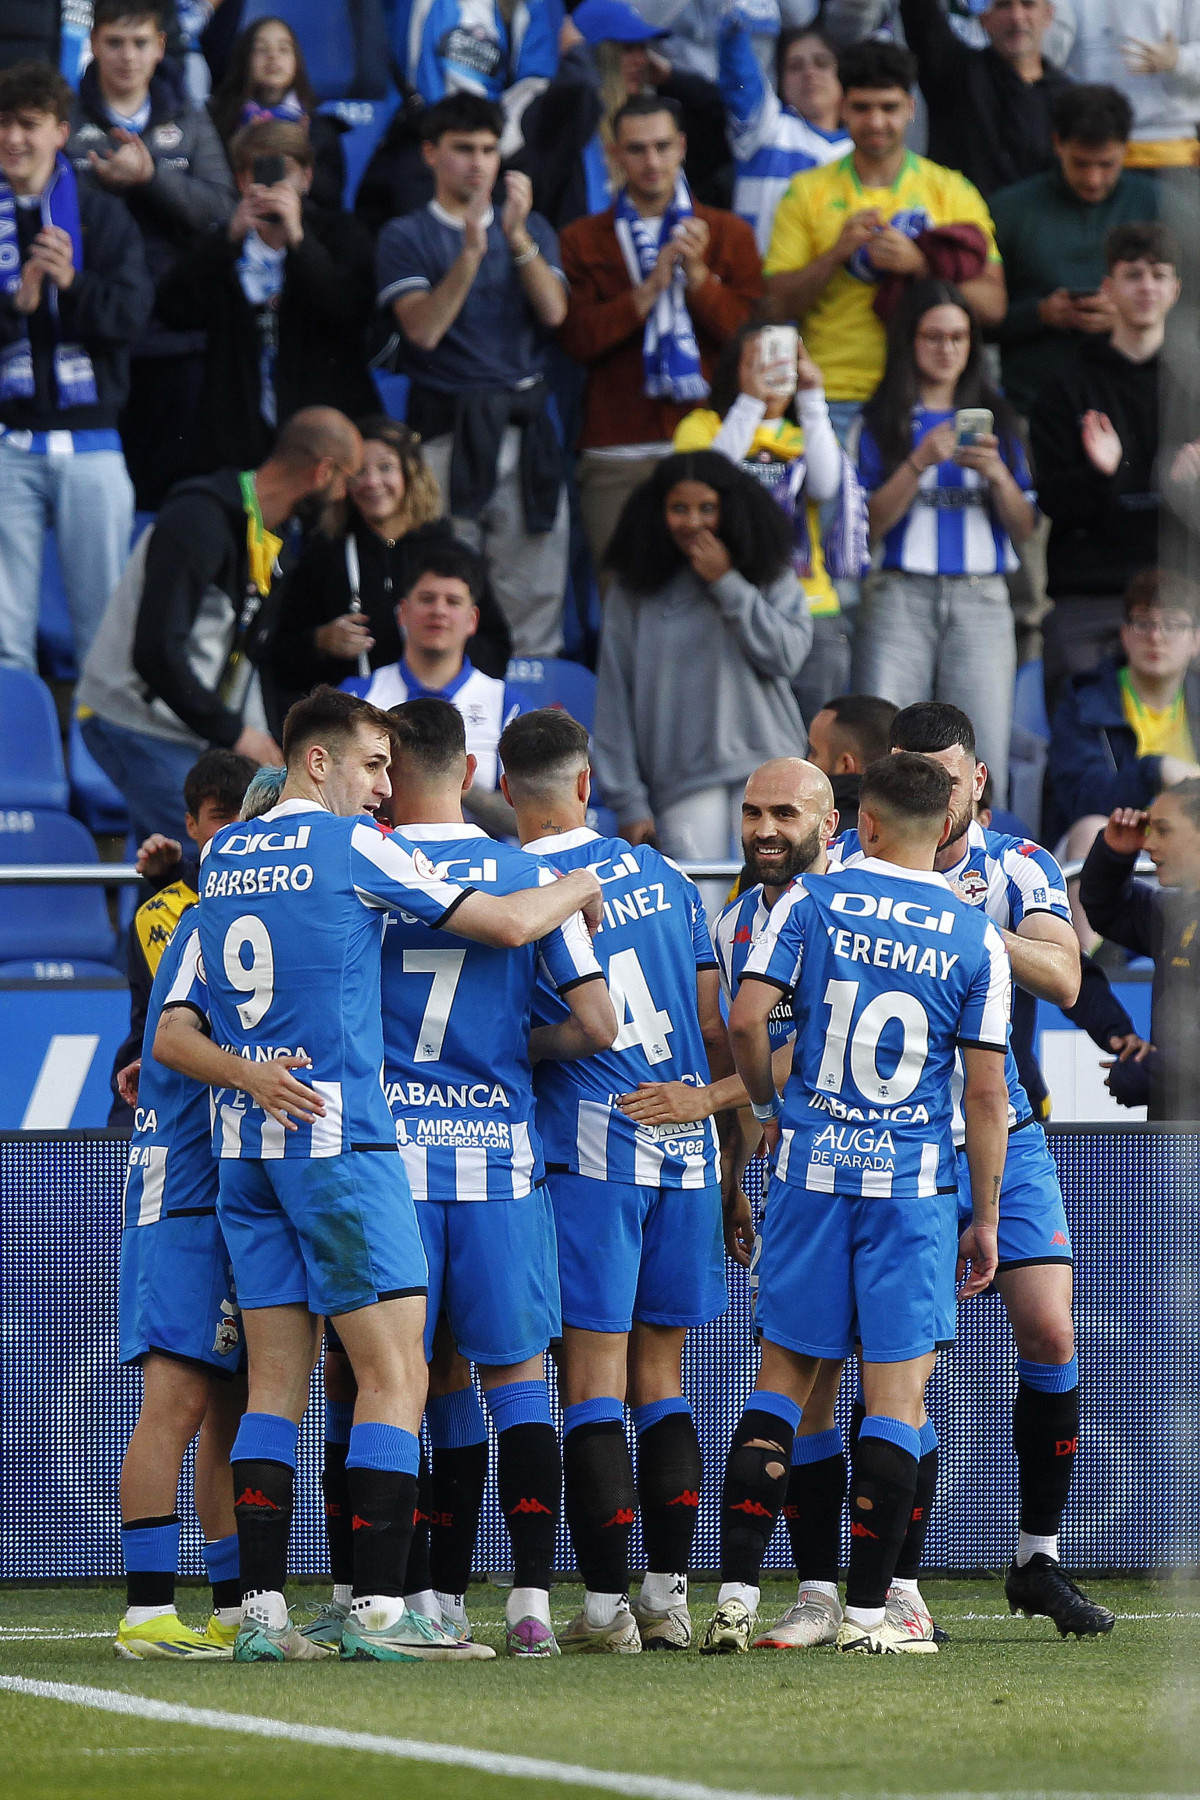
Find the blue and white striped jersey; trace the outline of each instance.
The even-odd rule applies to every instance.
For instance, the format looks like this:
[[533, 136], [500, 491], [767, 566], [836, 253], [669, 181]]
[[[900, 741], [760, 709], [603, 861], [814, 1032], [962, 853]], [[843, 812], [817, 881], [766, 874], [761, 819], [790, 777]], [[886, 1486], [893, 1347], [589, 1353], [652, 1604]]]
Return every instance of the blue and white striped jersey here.
[[306, 800], [285, 801], [252, 822], [223, 827], [201, 853], [200, 933], [214, 1041], [234, 1054], [259, 1062], [290, 1054], [308, 1055], [312, 1068], [296, 1072], [325, 1100], [325, 1117], [288, 1132], [238, 1089], [215, 1090], [214, 1148], [219, 1156], [261, 1159], [331, 1157], [359, 1147], [394, 1146], [395, 1130], [382, 1087], [383, 1043], [380, 1003], [380, 959], [385, 913], [401, 911], [434, 927], [445, 923], [471, 889], [439, 879], [425, 854], [364, 816], [343, 819]]
[[[430, 926], [403, 916], [390, 918], [384, 936], [382, 979], [385, 1091], [414, 1198], [418, 1201], [498, 1201], [523, 1198], [545, 1179], [541, 1143], [534, 1122], [533, 1080], [527, 1052], [531, 1010], [538, 971], [558, 994], [585, 980], [604, 979], [581, 916], [577, 916], [538, 942], [518, 949], [500, 949], [461, 939], [452, 947]], [[553, 872], [533, 856], [466, 824], [405, 826], [405, 839], [425, 850], [439, 876], [489, 893], [508, 894], [555, 881]]]
[[[728, 903], [719, 916], [713, 934], [713, 943], [717, 958], [725, 1001], [730, 1004], [736, 993], [747, 958], [766, 926], [771, 910], [765, 901], [762, 883], [758, 884]], [[795, 1024], [789, 1002], [782, 998], [772, 1010], [768, 1023], [772, 1052], [795, 1037]]]
[[[923, 471], [911, 507], [883, 538], [882, 568], [932, 576], [985, 575], [1009, 573], [1018, 567], [1020, 561], [1008, 535], [990, 505], [988, 484], [983, 476], [950, 460]], [[868, 494], [881, 487], [889, 472], [868, 425], [864, 425], [860, 439], [858, 461], [860, 479]], [[953, 411], [932, 411], [918, 406], [913, 413], [913, 447], [931, 431], [955, 418]], [[1017, 484], [1032, 502], [1036, 497], [1024, 452], [1018, 440], [1005, 456]]]
[[777, 904], [743, 971], [743, 980], [763, 979], [790, 995], [798, 1033], [791, 1074], [784, 1093], [781, 1139], [776, 1170], [779, 1179], [817, 1191], [879, 1197], [920, 1198], [957, 1189], [950, 1086], [958, 1045], [1007, 1049], [1011, 969], [1002, 939], [989, 920], [957, 899], [941, 876], [867, 859], [835, 874], [801, 876]]
[[792, 178], [801, 171], [837, 160], [852, 150], [853, 144], [843, 128], [827, 134], [782, 103], [764, 73], [745, 25], [735, 14], [725, 19], [718, 44], [718, 80], [728, 113], [730, 143], [737, 163], [732, 210], [752, 226], [760, 255], [765, 257], [770, 245], [775, 212]]
[[[1030, 840], [986, 830], [973, 820], [964, 836], [962, 854], [953, 866], [942, 873], [954, 893], [968, 905], [981, 908], [998, 927], [1015, 932], [1024, 918], [1042, 911], [1072, 923], [1065, 879], [1052, 854]], [[1026, 1125], [1033, 1116], [1010, 1044], [1006, 1057], [1010, 1130]], [[830, 868], [853, 867], [865, 861], [856, 829], [844, 833], [827, 848]], [[961, 1112], [962, 1068], [957, 1064], [954, 1078], [955, 1142], [963, 1142], [964, 1128]], [[1031, 997], [1014, 990], [1012, 1009]]]
[[[700, 1188], [717, 1179], [719, 1166], [716, 1130], [712, 1119], [662, 1127], [639, 1126], [618, 1109], [615, 1100], [642, 1082], [676, 1080], [699, 1086], [708, 1084], [708, 1062], [700, 1028], [696, 989], [697, 970], [717, 967], [698, 889], [680, 869], [657, 851], [581, 828], [524, 846], [557, 869], [592, 868], [604, 889], [603, 925], [592, 941], [617, 1014], [618, 1036], [609, 1050], [572, 1063], [542, 1062], [534, 1072], [538, 1124], [548, 1163], [597, 1179], [655, 1187]], [[564, 1004], [542, 978], [534, 1002], [534, 1024], [556, 1023], [566, 1015]]]
[[154, 1060], [153, 1045], [162, 1011], [179, 1006], [190, 1006], [208, 1024], [208, 994], [201, 967], [197, 909], [193, 905], [184, 911], [158, 965], [148, 1002], [136, 1112], [123, 1197], [123, 1221], [126, 1226], [154, 1224], [163, 1214], [213, 1212], [217, 1195], [217, 1165], [213, 1157], [210, 1089]]
[[461, 671], [443, 689], [433, 690], [420, 683], [403, 658], [397, 663], [376, 668], [369, 677], [352, 677], [341, 683], [343, 690], [353, 692], [384, 711], [418, 697], [444, 699], [463, 715], [467, 752], [476, 757], [474, 787], [491, 792], [498, 788], [499, 765], [497, 746], [501, 733], [512, 719], [527, 708], [520, 690], [475, 668], [465, 656]]

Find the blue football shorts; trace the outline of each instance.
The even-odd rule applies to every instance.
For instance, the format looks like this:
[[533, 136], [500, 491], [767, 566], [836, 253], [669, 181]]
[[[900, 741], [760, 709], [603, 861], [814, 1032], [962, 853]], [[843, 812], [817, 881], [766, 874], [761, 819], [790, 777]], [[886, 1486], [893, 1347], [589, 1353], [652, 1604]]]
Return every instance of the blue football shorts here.
[[199, 1213], [161, 1214], [154, 1222], [124, 1226], [121, 1242], [119, 1294], [119, 1349], [121, 1363], [137, 1363], [152, 1352], [201, 1365], [206, 1370], [229, 1378], [242, 1367], [244, 1348], [231, 1262], [214, 1209]]
[[398, 1151], [353, 1151], [329, 1158], [261, 1160], [221, 1158], [218, 1216], [232, 1260], [241, 1305], [245, 1309], [304, 1303], [314, 1314], [335, 1316], [387, 1299], [425, 1294], [427, 1269], [409, 1184]]
[[563, 1324], [579, 1329], [618, 1333], [629, 1332], [634, 1321], [671, 1327], [695, 1327], [719, 1317], [728, 1308], [720, 1185], [715, 1182], [696, 1189], [651, 1187], [600, 1180], [563, 1170], [547, 1175], [558, 1241]]
[[459, 1352], [473, 1362], [502, 1367], [516, 1364], [545, 1351], [551, 1340], [562, 1334], [554, 1221], [549, 1196], [544, 1184], [522, 1199], [475, 1202], [420, 1201], [415, 1210], [429, 1270], [425, 1355], [432, 1357], [433, 1337], [440, 1311], [444, 1312]]
[[[1037, 1264], [1073, 1262], [1071, 1239], [1058, 1174], [1041, 1125], [1033, 1121], [1010, 1134], [1000, 1197], [998, 1236], [998, 1271]], [[964, 1231], [971, 1221], [971, 1183], [965, 1150], [958, 1151], [959, 1207], [959, 1231]]]
[[820, 1192], [772, 1178], [757, 1262], [756, 1327], [764, 1339], [800, 1354], [834, 1360], [847, 1357], [859, 1341], [864, 1361], [886, 1363], [912, 1360], [952, 1343], [955, 1331], [956, 1195], [948, 1192], [921, 1199], [850, 1196]]

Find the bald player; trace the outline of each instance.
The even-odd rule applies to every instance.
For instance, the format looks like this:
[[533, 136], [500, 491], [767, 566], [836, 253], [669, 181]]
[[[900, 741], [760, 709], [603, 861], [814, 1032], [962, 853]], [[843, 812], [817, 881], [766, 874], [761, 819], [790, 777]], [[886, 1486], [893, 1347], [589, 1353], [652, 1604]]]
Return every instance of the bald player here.
[[[772, 907], [799, 874], [827, 872], [826, 846], [839, 827], [830, 779], [812, 763], [794, 756], [763, 763], [748, 779], [742, 807], [743, 891], [724, 908], [713, 935], [726, 1002], [731, 1003], [748, 955], [764, 929]], [[837, 1591], [841, 1511], [847, 1488], [847, 1462], [842, 1437], [833, 1417], [843, 1365], [835, 1360], [822, 1365], [795, 1438], [784, 1512], [798, 1578], [797, 1599], [778, 1623], [755, 1639], [755, 1648], [805, 1648], [834, 1642], [842, 1618]], [[740, 1183], [746, 1160], [761, 1139], [761, 1127], [754, 1123], [740, 1078], [734, 1075], [698, 1090], [676, 1082], [644, 1084], [618, 1102], [625, 1112], [644, 1125], [659, 1126], [746, 1107], [736, 1166], [723, 1169], [726, 1246], [732, 1258], [743, 1266], [752, 1266], [753, 1227], [750, 1206]], [[789, 1005], [774, 1007], [769, 1023], [776, 1087], [782, 1091], [790, 1071], [795, 1028]]]

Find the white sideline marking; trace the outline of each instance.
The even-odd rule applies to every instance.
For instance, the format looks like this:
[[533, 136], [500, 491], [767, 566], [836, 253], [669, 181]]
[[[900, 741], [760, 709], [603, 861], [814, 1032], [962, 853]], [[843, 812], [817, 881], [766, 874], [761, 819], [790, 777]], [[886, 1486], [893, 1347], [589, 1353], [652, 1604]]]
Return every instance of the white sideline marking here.
[[21, 1123], [21, 1130], [45, 1130], [69, 1127], [81, 1092], [100, 1040], [98, 1034], [54, 1034], [51, 1039]]
[[[711, 1787], [702, 1784], [592, 1768], [549, 1760], [298, 1723], [271, 1718], [167, 1703], [122, 1691], [0, 1675], [0, 1690], [105, 1712], [202, 1729], [210, 1729], [340, 1750], [359, 1750], [405, 1760], [469, 1768], [492, 1775], [602, 1789], [640, 1800], [795, 1800], [795, 1796], [773, 1796]], [[1104, 1792], [1033, 1790], [991, 1792], [952, 1790], [934, 1796], [880, 1795], [877, 1800], [1127, 1800], [1119, 1791]], [[1135, 1800], [1200, 1800], [1198, 1793], [1139, 1793]]]

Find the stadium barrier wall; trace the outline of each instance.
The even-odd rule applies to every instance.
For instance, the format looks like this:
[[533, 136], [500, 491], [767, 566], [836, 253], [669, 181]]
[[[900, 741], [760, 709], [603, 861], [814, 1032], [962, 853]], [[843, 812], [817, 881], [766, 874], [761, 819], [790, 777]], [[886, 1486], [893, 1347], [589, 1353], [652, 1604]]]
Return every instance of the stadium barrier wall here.
[[[1051, 1129], [1077, 1256], [1076, 1310], [1085, 1415], [1080, 1460], [1063, 1539], [1063, 1557], [1079, 1569], [1142, 1570], [1200, 1562], [1200, 1128], [1098, 1126]], [[120, 1203], [128, 1140], [115, 1132], [0, 1133], [0, 1580], [118, 1577], [120, 1573], [117, 1485], [121, 1456], [135, 1420], [141, 1377], [117, 1364], [117, 1285]], [[928, 1543], [927, 1566], [959, 1572], [999, 1569], [1012, 1553], [1017, 1491], [1009, 1430], [1016, 1361], [999, 1297], [989, 1294], [963, 1307], [958, 1342], [935, 1373], [929, 1406], [942, 1440], [942, 1478]], [[706, 1477], [694, 1565], [709, 1570], [718, 1564], [717, 1496], [725, 1447], [754, 1373], [746, 1276], [730, 1266], [730, 1310], [690, 1341], [684, 1374], [703, 1440]], [[291, 1566], [300, 1575], [327, 1568], [319, 1488], [322, 1406], [316, 1377], [303, 1429]], [[504, 1571], [509, 1565], [508, 1537], [489, 1486], [476, 1564], [479, 1572]], [[199, 1538], [185, 1469], [182, 1505], [185, 1574], [200, 1574]], [[789, 1566], [782, 1525], [771, 1547], [769, 1566]], [[558, 1546], [560, 1568], [573, 1566], [565, 1530]], [[853, 1395], [842, 1393], [843, 1425]]]

